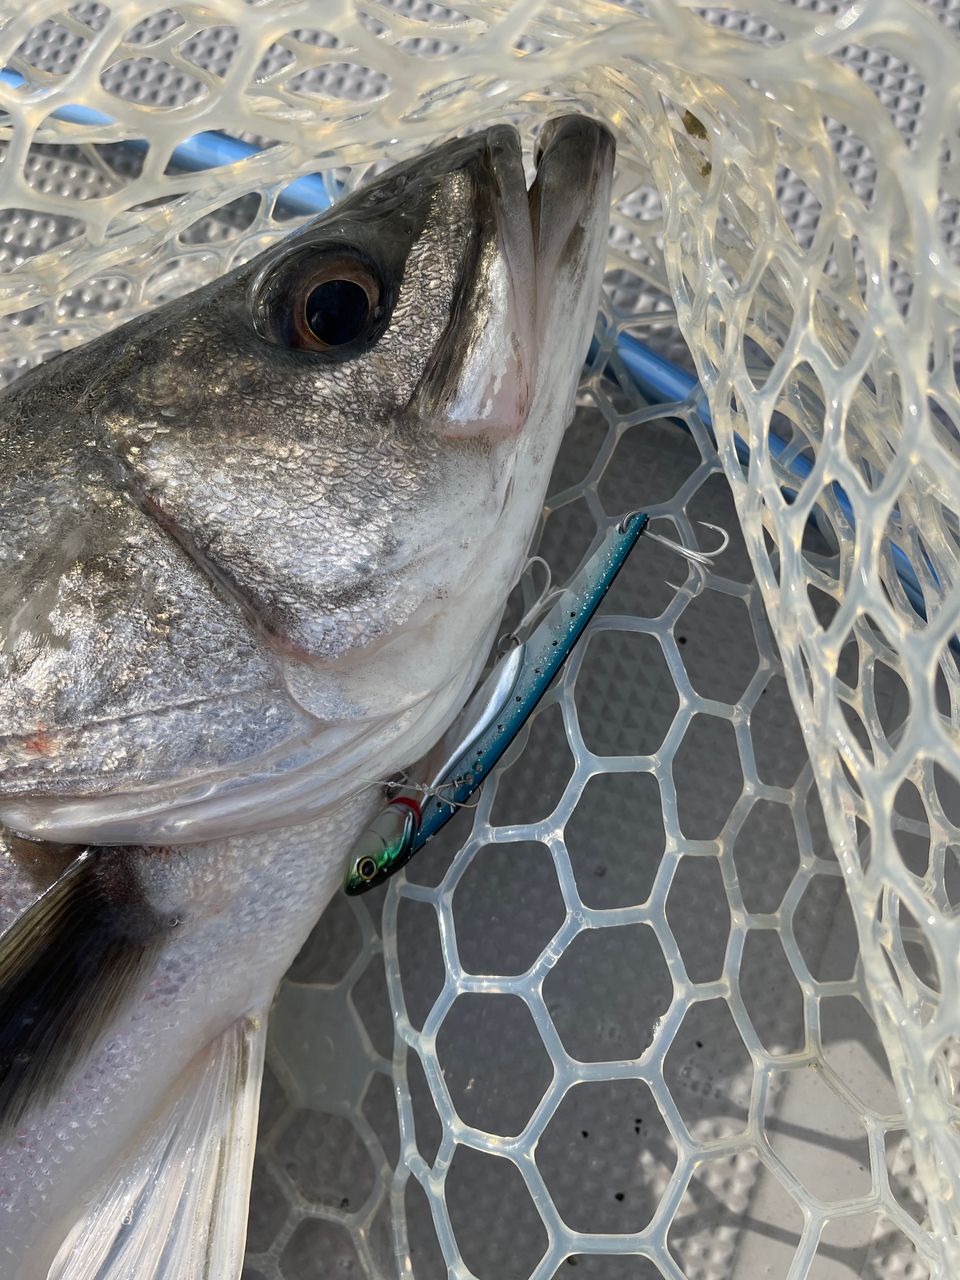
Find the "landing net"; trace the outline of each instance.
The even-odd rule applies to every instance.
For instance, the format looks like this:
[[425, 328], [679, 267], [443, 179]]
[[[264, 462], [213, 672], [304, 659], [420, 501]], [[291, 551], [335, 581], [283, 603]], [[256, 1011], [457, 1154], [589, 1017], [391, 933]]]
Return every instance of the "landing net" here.
[[[726, 525], [735, 545], [704, 581], [661, 549], [643, 546], [498, 780], [382, 900], [335, 904], [294, 967], [275, 1011], [249, 1241], [247, 1279], [375, 1276], [580, 1277], [948, 1277], [960, 1275], [957, 1082], [960, 1071], [960, 754], [958, 748], [960, 405], [955, 373], [960, 295], [957, 6], [875, 0], [871, 5], [754, 3], [749, 10], [657, 3], [352, 3], [60, 4], [1, 5], [0, 368], [4, 378], [219, 274], [285, 233], [302, 214], [289, 183], [318, 171], [332, 192], [464, 128], [511, 119], [529, 141], [546, 115], [583, 108], [614, 125], [619, 156], [599, 339], [547, 503], [540, 549], [562, 581], [608, 517], [639, 506], [692, 546], [700, 518]], [[651, 409], [624, 363], [624, 333], [694, 370], [707, 396]], [[248, 144], [214, 169], [191, 170], [182, 145], [209, 130]]]

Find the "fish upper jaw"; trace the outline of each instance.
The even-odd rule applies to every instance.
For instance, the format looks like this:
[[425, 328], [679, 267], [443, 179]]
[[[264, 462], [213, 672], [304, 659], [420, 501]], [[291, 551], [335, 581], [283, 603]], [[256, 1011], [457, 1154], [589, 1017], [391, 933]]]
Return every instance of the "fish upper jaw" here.
[[[573, 414], [579, 375], [594, 330], [607, 242], [615, 149], [614, 137], [602, 123], [576, 114], [549, 120], [540, 134], [536, 177], [525, 197], [523, 216], [530, 229], [533, 275], [516, 277], [529, 282], [533, 332], [524, 331], [517, 340], [530, 345], [528, 400], [519, 430], [511, 430], [508, 422], [492, 443], [500, 462], [497, 474], [499, 513], [483, 554], [482, 573], [510, 583], [520, 574], [540, 512], [559, 443]], [[514, 235], [513, 206], [505, 207], [500, 224], [503, 244], [527, 243]]]

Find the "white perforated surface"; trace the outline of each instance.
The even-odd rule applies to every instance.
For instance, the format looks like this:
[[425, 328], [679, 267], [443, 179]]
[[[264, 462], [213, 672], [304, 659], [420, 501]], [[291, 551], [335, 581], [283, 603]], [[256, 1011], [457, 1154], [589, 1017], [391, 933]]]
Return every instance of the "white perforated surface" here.
[[[7, 11], [2, 62], [29, 78], [31, 93], [7, 90], [0, 249], [0, 362], [7, 375], [216, 274], [286, 228], [272, 201], [285, 180], [319, 168], [353, 184], [381, 156], [396, 158], [469, 124], [515, 117], [527, 134], [549, 111], [581, 102], [617, 127], [620, 158], [602, 334], [623, 326], [698, 373], [710, 392], [723, 461], [688, 406], [686, 431], [592, 369], [585, 372], [580, 414], [560, 457], [540, 550], [561, 579], [574, 569], [604, 518], [643, 505], [688, 541], [699, 518], [728, 528], [734, 543], [704, 584], [663, 547], [642, 540], [589, 635], [498, 779], [386, 895], [333, 904], [285, 983], [274, 1015], [248, 1249], [247, 1280], [313, 1280], [338, 1275], [611, 1280], [956, 1276], [957, 905], [959, 898], [955, 657], [946, 645], [958, 622], [955, 318], [958, 231], [953, 90], [960, 5], [753, 4], [751, 12], [593, 3], [547, 6], [323, 5], [295, 3], [167, 9], [138, 2]], [[272, 147], [259, 161], [199, 175], [166, 170], [175, 143], [211, 127]], [[817, 469], [792, 507], [779, 494], [787, 474], [763, 444], [773, 425]], [[893, 536], [918, 572], [931, 621], [925, 627], [904, 598], [881, 535]], [[118, 126], [51, 125], [49, 111], [75, 101], [116, 117]], [[830, 481], [853, 499], [858, 538], [841, 517]], [[750, 441], [755, 460], [746, 474], [732, 449], [733, 429]], [[149, 138], [146, 160], [119, 139]], [[816, 499], [821, 533], [806, 521]]]

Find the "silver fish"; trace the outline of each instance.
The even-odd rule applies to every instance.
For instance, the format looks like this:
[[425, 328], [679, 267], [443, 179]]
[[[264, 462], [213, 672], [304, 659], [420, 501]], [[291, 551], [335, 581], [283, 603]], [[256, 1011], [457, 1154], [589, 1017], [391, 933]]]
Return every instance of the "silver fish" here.
[[519, 139], [511, 127], [495, 126], [392, 169], [281, 243], [222, 279], [28, 373], [0, 397], [0, 1221], [0, 1280], [236, 1280], [241, 1264], [267, 1014], [279, 981], [342, 878], [345, 854], [378, 803], [381, 781], [423, 755], [448, 726], [475, 684], [507, 597], [521, 570], [593, 326], [606, 233], [613, 155], [610, 133], [582, 117], [562, 117], [543, 129], [535, 183], [527, 193]]

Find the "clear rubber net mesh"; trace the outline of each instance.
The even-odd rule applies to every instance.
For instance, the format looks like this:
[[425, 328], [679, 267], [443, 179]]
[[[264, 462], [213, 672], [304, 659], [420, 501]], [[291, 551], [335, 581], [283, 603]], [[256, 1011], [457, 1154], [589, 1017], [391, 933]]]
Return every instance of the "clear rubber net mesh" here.
[[[332, 905], [284, 983], [273, 1017], [245, 1275], [251, 1280], [308, 1280], [335, 1275], [600, 1280], [958, 1276], [960, 847], [958, 504], [958, 8], [951, 6], [754, 3], [749, 11], [655, 3], [354, 3], [56, 4], [1, 8], [0, 361], [5, 377], [220, 273], [291, 227], [281, 192], [296, 176], [320, 171], [334, 190], [457, 131], [508, 118], [530, 139], [546, 115], [579, 107], [611, 121], [620, 147], [599, 339], [548, 498], [539, 550], [562, 581], [610, 517], [643, 506], [661, 531], [693, 545], [712, 521], [732, 533], [731, 547], [704, 578], [665, 548], [642, 540], [584, 642], [493, 782], [386, 894]], [[616, 353], [625, 331], [695, 371], [709, 401], [712, 435], [702, 399], [651, 409]], [[261, 151], [199, 174], [170, 161], [178, 145], [202, 130], [221, 130]]]

